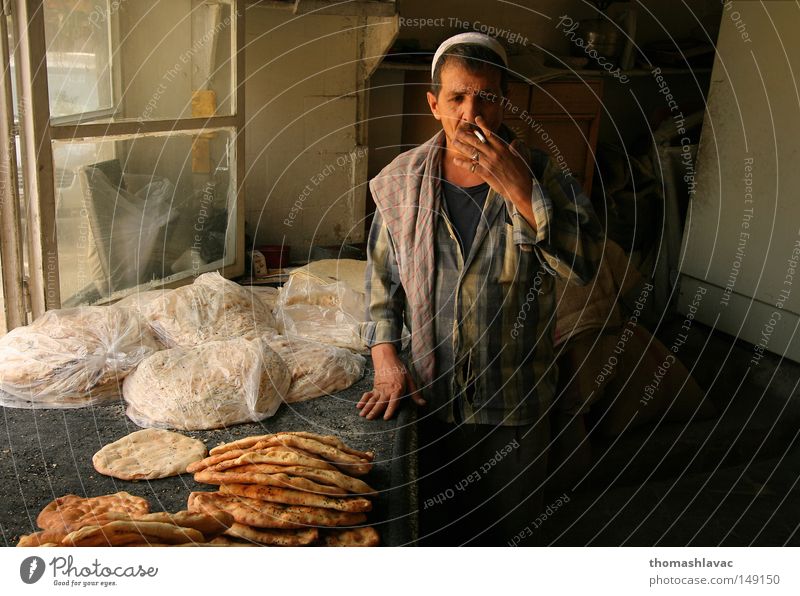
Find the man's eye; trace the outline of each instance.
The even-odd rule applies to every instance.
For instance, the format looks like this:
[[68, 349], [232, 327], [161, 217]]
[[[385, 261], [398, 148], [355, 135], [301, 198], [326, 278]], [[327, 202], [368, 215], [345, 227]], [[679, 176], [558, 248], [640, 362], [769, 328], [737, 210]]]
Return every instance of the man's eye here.
[[463, 101], [464, 97], [463, 95], [458, 95], [453, 97], [453, 101], [459, 103]]

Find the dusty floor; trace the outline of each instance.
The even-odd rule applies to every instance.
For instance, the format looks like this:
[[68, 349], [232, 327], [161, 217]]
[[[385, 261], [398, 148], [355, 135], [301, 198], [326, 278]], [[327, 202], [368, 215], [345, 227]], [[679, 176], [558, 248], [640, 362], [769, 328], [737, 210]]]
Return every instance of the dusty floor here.
[[[800, 381], [800, 365], [768, 353], [757, 367], [747, 368], [754, 349], [752, 345], [695, 323], [680, 356], [722, 414], [715, 419], [685, 424], [650, 425], [621, 438], [616, 444], [599, 446], [595, 470], [570, 490], [571, 500], [537, 528], [551, 545], [701, 546], [800, 545], [800, 400], [797, 389]], [[668, 346], [677, 332], [681, 322], [676, 316], [657, 334]]]

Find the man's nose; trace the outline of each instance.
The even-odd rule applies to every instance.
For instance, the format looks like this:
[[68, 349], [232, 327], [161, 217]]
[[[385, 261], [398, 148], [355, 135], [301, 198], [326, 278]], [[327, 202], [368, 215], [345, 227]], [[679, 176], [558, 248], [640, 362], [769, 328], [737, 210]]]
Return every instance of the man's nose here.
[[464, 99], [462, 115], [463, 119], [471, 123], [475, 123], [477, 116], [481, 115], [479, 98], [475, 96], [468, 96]]

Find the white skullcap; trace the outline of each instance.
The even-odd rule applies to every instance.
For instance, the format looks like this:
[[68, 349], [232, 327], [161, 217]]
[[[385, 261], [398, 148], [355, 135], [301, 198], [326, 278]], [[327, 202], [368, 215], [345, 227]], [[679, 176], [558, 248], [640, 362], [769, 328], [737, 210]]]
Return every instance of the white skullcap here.
[[504, 48], [495, 38], [479, 32], [465, 32], [446, 39], [438, 48], [433, 58], [431, 69], [431, 77], [433, 78], [436, 66], [443, 54], [451, 47], [460, 44], [470, 44], [483, 46], [493, 51], [499, 56], [506, 67], [508, 66], [507, 56]]

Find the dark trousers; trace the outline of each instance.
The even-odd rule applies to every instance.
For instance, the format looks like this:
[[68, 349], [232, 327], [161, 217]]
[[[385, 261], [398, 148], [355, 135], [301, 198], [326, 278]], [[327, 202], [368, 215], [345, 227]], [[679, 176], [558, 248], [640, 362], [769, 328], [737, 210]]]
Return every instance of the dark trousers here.
[[539, 535], [529, 529], [542, 508], [544, 483], [547, 469], [547, 452], [550, 436], [550, 429], [547, 420], [537, 424], [514, 427], [466, 424], [446, 424], [427, 416], [417, 422], [419, 439], [418, 466], [419, 546], [507, 546], [513, 543], [535, 546], [541, 543]]

